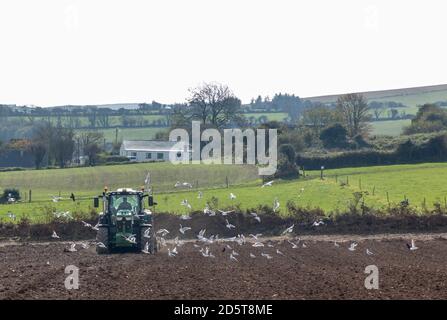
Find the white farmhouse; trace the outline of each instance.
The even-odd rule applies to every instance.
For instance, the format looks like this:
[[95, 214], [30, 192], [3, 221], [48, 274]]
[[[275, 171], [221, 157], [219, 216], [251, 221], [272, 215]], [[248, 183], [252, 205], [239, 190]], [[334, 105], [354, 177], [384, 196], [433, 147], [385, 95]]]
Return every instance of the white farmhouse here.
[[164, 141], [138, 140], [124, 140], [120, 149], [120, 155], [128, 158], [132, 161], [140, 162], [149, 161], [169, 161], [171, 153], [176, 160], [189, 159], [189, 145], [180, 143], [175, 141]]

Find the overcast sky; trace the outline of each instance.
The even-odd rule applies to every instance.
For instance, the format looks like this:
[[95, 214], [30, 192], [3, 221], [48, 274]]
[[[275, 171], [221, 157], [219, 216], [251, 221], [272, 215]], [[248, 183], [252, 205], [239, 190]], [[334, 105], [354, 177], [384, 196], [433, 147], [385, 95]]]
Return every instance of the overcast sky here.
[[31, 104], [46, 106], [66, 104], [88, 104], [159, 101], [163, 103], [183, 102], [188, 95], [188, 89], [203, 82], [214, 81], [226, 83], [243, 102], [249, 102], [252, 97], [272, 95], [277, 92], [293, 93], [302, 97], [329, 94], [447, 83], [446, 1], [394, 1], [330, 0], [325, 1], [249, 0], [163, 0], [158, 1], [130, 0], [124, 1], [100, 0], [0, 0], [0, 103]]

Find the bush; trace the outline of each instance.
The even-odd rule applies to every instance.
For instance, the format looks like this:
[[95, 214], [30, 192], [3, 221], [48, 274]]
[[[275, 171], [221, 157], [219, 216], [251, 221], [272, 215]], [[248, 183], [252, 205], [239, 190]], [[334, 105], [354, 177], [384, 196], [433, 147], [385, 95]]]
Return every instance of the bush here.
[[16, 201], [21, 199], [20, 192], [18, 189], [10, 188], [6, 188], [8, 189], [4, 189], [3, 193], [0, 199], [0, 203], [7, 203], [9, 198], [14, 198]]
[[338, 168], [351, 167], [400, 164], [424, 162], [430, 162], [447, 161], [447, 135], [439, 135], [431, 138], [426, 142], [418, 145], [409, 140], [402, 143], [397, 146], [396, 150], [392, 151], [364, 150], [353, 151], [338, 153], [331, 153], [323, 155], [305, 156], [297, 155], [296, 164], [304, 167], [309, 170], [319, 170], [322, 165], [329, 169]]
[[323, 130], [320, 135], [320, 139], [322, 142], [325, 148], [345, 148], [347, 145], [347, 132], [346, 128], [339, 124], [335, 124]]
[[127, 158], [127, 157], [115, 155], [106, 155], [100, 154], [97, 161], [98, 164], [112, 163], [116, 164], [117, 163], [123, 163], [131, 161]]

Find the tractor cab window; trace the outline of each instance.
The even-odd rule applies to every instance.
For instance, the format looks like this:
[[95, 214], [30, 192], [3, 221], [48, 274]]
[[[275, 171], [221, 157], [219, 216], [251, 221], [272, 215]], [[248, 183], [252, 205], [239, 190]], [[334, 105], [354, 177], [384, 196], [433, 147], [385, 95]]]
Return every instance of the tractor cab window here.
[[114, 195], [110, 197], [109, 205], [112, 213], [118, 215], [128, 215], [137, 214], [140, 210], [140, 203], [139, 199], [137, 195]]

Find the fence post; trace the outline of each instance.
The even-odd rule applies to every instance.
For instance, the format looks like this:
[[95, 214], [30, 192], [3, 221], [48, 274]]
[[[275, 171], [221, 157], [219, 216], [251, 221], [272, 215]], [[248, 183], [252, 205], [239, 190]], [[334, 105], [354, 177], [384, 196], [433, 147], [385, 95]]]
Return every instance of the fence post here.
[[228, 189], [229, 187], [229, 185], [228, 176], [226, 176], [226, 185]]
[[32, 191], [30, 188], [29, 193], [29, 201], [31, 204], [32, 198]]

